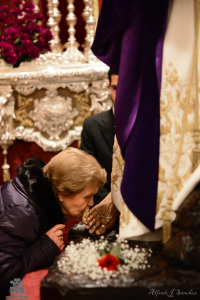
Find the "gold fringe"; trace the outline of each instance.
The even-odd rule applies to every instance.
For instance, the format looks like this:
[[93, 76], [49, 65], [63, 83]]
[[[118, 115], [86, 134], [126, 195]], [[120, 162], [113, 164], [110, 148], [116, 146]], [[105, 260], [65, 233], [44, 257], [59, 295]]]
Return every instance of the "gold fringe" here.
[[163, 243], [165, 243], [170, 239], [172, 230], [171, 225], [171, 209], [173, 201], [173, 198], [171, 197], [170, 196], [167, 200], [167, 204], [165, 213], [163, 221]]
[[6, 170], [5, 172], [3, 169], [3, 182], [6, 182], [10, 180], [11, 178], [10, 173]]
[[194, 149], [193, 152], [192, 168], [192, 171], [194, 171], [197, 167], [199, 165], [200, 159], [200, 149]]
[[194, 104], [194, 140], [195, 146], [193, 152], [192, 168], [192, 172], [195, 170], [198, 165], [200, 161], [200, 147], [199, 149], [200, 137], [199, 118], [199, 86], [198, 57], [198, 46], [199, 28], [200, 8], [200, 2], [199, 0], [195, 0], [195, 38], [197, 39], [195, 55], [195, 80], [196, 100]]
[[171, 221], [169, 220], [164, 220], [163, 227], [163, 242], [164, 244], [170, 239], [172, 230]]

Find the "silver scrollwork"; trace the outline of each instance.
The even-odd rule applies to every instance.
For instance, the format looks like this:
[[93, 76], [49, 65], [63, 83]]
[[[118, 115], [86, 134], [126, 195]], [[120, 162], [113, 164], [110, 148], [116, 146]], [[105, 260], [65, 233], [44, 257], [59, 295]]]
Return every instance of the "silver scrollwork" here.
[[17, 128], [16, 129], [16, 137], [19, 139], [25, 140], [29, 142], [34, 142], [36, 143], [45, 151], [57, 152], [63, 150], [69, 146], [73, 141], [81, 139], [80, 138], [80, 136], [82, 128], [81, 126], [75, 126], [73, 130], [69, 130], [67, 134], [63, 137], [56, 141], [54, 141], [46, 139], [40, 131], [35, 131], [34, 128], [26, 129], [22, 126], [21, 126]]
[[88, 88], [88, 92], [90, 96], [91, 102], [91, 106], [90, 110], [93, 111], [94, 114], [110, 109], [113, 105], [113, 103], [109, 93], [107, 85], [109, 83], [105, 80], [103, 81], [96, 81]]
[[[78, 113], [77, 109], [72, 108], [72, 100], [69, 96], [65, 98], [57, 95], [57, 89], [52, 89], [47, 91], [47, 96], [40, 100], [40, 102], [37, 98], [34, 102], [34, 110], [30, 112], [29, 116], [34, 122], [34, 126], [40, 131], [44, 133], [48, 134], [48, 139], [52, 141], [56, 141], [60, 139], [61, 133], [69, 130], [69, 129], [73, 124], [73, 119]], [[56, 96], [56, 101], [54, 100]]]
[[24, 85], [19, 85], [15, 86], [15, 92], [16, 90], [19, 94], [24, 95], [26, 96], [31, 94], [34, 93], [37, 88], [37, 86], [34, 86], [26, 84]]
[[71, 83], [67, 83], [66, 86], [69, 90], [76, 93], [80, 93], [85, 91], [85, 89], [86, 91], [88, 87], [88, 83], [84, 82], [75, 82]]
[[108, 67], [100, 61], [95, 63], [91, 64], [86, 63], [77, 65], [78, 64], [73, 64], [69, 65], [62, 63], [60, 65], [54, 64], [53, 60], [49, 66], [44, 64], [39, 66], [35, 65], [35, 60], [28, 65], [22, 63], [19, 68], [14, 69], [11, 67], [0, 68], [0, 84], [4, 85], [9, 84], [13, 85], [18, 84], [26, 84], [24, 83], [32, 84], [30, 83], [38, 84], [46, 82], [46, 83], [53, 82], [60, 82], [60, 83], [68, 81], [69, 82], [83, 81], [84, 79], [91, 80], [95, 80], [104, 79], [107, 75]]

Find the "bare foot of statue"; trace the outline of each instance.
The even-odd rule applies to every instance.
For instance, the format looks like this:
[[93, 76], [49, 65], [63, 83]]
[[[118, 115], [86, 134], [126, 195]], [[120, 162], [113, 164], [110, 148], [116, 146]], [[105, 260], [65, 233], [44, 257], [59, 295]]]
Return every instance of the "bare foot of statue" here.
[[94, 233], [94, 231], [96, 235], [100, 235], [104, 234], [106, 230], [112, 228], [118, 219], [119, 213], [118, 209], [117, 209], [112, 200], [111, 193], [109, 193], [106, 198], [93, 208], [85, 215], [85, 219], [86, 229], [88, 229], [90, 234]]

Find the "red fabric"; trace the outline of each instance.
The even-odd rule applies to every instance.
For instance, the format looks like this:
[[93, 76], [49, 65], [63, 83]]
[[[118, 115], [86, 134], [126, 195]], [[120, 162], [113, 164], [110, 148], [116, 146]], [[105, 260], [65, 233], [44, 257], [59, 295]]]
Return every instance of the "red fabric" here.
[[[42, 148], [40, 147], [35, 143], [31, 142], [27, 142], [20, 140], [16, 140], [13, 145], [9, 147], [8, 152], [7, 161], [10, 166], [10, 170], [11, 178], [12, 178], [17, 175], [16, 168], [29, 158], [36, 157], [41, 159], [46, 163], [48, 163], [52, 157], [58, 153], [59, 152], [44, 152]], [[3, 183], [3, 180], [2, 169], [0, 169], [0, 187]], [[0, 166], [4, 165], [3, 164], [3, 155], [1, 150], [0, 152]], [[79, 142], [75, 141], [69, 146], [73, 147], [78, 148], [78, 143]]]
[[[25, 293], [24, 291], [23, 297], [26, 296], [28, 296], [27, 300], [40, 300], [40, 283], [43, 278], [47, 275], [49, 267], [47, 268], [45, 268], [31, 272], [26, 274], [22, 280], [24, 282], [22, 285], [24, 288]], [[65, 244], [66, 244], [68, 237], [68, 233], [69, 231], [73, 226], [81, 221], [81, 219], [73, 218], [69, 218], [67, 222], [65, 224], [66, 226], [63, 231], [64, 233], [64, 240]], [[16, 294], [12, 294], [12, 296], [14, 296], [19, 297]]]

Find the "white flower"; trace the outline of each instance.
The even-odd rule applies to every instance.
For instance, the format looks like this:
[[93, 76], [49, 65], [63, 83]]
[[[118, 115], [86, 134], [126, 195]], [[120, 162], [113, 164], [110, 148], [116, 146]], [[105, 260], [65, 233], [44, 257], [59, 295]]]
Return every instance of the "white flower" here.
[[61, 259], [57, 262], [58, 268], [61, 272], [68, 274], [72, 273], [81, 274], [89, 276], [93, 280], [106, 280], [110, 278], [115, 278], [121, 274], [128, 274], [131, 270], [136, 269], [141, 269], [150, 268], [150, 265], [148, 263], [147, 257], [151, 255], [152, 251], [147, 251], [144, 247], [140, 250], [137, 245], [134, 249], [129, 247], [127, 240], [117, 238], [117, 241], [112, 245], [116, 246], [115, 245], [120, 242], [121, 244], [121, 249], [120, 254], [122, 259], [124, 260], [125, 264], [119, 265], [116, 271], [110, 271], [106, 268], [102, 269], [99, 265], [97, 260], [101, 257], [98, 252], [99, 249], [109, 249], [108, 241], [101, 237], [99, 241], [94, 242], [89, 239], [83, 239], [81, 243], [75, 244], [71, 241], [70, 244], [64, 251]]

